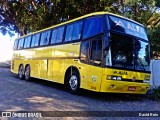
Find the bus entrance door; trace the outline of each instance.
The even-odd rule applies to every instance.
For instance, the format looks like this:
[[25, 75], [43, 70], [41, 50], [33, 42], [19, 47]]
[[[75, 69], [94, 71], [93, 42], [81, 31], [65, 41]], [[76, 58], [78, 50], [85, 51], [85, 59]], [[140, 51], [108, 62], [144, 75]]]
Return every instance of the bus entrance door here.
[[91, 90], [96, 91], [100, 91], [101, 78], [102, 74], [101, 60], [102, 56], [102, 39], [103, 37], [101, 36], [99, 36], [91, 40], [90, 52], [90, 56], [89, 63], [90, 61], [89, 70], [89, 84], [91, 85], [89, 85]]

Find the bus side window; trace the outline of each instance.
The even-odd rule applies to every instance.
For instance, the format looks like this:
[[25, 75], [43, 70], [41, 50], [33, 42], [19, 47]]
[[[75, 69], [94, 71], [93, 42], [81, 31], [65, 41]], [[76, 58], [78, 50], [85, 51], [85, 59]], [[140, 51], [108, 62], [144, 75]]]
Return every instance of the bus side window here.
[[18, 40], [19, 39], [15, 40], [13, 49], [16, 50], [18, 46]]
[[18, 49], [22, 49], [23, 47], [24, 42], [24, 38], [22, 38], [21, 40], [20, 38], [18, 45]]
[[81, 36], [82, 25], [82, 21], [78, 21], [78, 22], [73, 23], [69, 25], [67, 25], [66, 33], [65, 40], [66, 42], [70, 41], [79, 40]]
[[71, 25], [67, 25], [66, 33], [65, 38], [66, 43], [67, 42], [72, 40], [72, 32], [74, 32], [73, 29], [73, 24], [69, 24]]
[[89, 47], [89, 41], [85, 41], [81, 43], [81, 47], [80, 60], [85, 63], [88, 63], [89, 58], [88, 60]]
[[79, 40], [81, 36], [82, 25], [82, 21], [79, 21], [75, 23], [74, 24], [72, 36], [72, 40]]
[[59, 28], [58, 28], [57, 32], [56, 43], [61, 43], [63, 38], [64, 30], [64, 26]]
[[24, 48], [29, 48], [30, 47], [31, 37], [32, 36], [29, 36], [25, 38]]
[[52, 44], [56, 43], [57, 31], [57, 29], [53, 29], [55, 30], [52, 30], [51, 43]]
[[46, 31], [42, 33], [41, 38], [40, 44], [41, 46], [44, 45], [48, 45], [49, 43], [50, 33], [52, 32], [48, 31]]
[[31, 47], [35, 47], [38, 46], [40, 35], [39, 33], [32, 36], [32, 42]]
[[100, 33], [103, 31], [102, 18], [101, 16], [97, 16], [99, 17], [95, 17], [87, 18], [85, 21], [83, 33], [83, 39], [85, 39], [91, 37]]
[[101, 65], [102, 53], [102, 39], [98, 39], [91, 41], [91, 51], [90, 62], [96, 65]]

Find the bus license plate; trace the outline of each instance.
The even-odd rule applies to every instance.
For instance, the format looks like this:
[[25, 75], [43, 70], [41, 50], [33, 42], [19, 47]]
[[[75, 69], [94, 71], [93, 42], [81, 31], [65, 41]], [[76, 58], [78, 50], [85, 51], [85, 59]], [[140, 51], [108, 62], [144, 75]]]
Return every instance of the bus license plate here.
[[135, 91], [136, 89], [136, 87], [130, 87], [129, 86], [128, 91]]

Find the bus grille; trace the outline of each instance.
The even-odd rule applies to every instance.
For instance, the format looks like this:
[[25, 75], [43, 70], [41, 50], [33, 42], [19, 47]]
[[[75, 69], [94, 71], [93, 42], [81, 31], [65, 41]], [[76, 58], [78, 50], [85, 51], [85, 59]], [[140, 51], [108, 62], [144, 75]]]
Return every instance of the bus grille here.
[[132, 79], [122, 79], [121, 81], [134, 82], [144, 83], [143, 82], [143, 80], [137, 80], [133, 81]]

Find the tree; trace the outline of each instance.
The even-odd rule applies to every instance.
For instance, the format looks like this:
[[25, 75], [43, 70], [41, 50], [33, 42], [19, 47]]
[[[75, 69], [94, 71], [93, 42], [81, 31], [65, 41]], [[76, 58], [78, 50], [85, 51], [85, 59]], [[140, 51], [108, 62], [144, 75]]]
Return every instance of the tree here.
[[[12, 30], [12, 25], [14, 28], [14, 30], [22, 35], [24, 35], [28, 33], [29, 32], [33, 32], [50, 26], [57, 23], [61, 22], [63, 19], [61, 15], [62, 15], [63, 9], [67, 6], [63, 6], [64, 1], [65, 0], [43, 0], [6, 0], [0, 2], [0, 9], [1, 23], [0, 25], [4, 27], [0, 29], [5, 32], [5, 31]], [[61, 2], [62, 1], [63, 1], [63, 3]], [[5, 23], [7, 24], [4, 24]]]
[[146, 25], [146, 24], [148, 20], [152, 15], [155, 11], [156, 7], [156, 1], [154, 0], [125, 0], [125, 16], [126, 16], [132, 19], [145, 25]]
[[148, 32], [148, 36], [150, 40], [151, 50], [151, 57], [154, 59], [160, 59], [160, 27], [154, 27], [156, 28], [149, 29]]
[[147, 27], [151, 29], [155, 27], [159, 27], [160, 25], [160, 14], [158, 13], [154, 13], [147, 22]]

